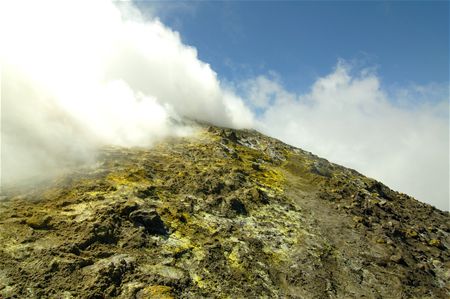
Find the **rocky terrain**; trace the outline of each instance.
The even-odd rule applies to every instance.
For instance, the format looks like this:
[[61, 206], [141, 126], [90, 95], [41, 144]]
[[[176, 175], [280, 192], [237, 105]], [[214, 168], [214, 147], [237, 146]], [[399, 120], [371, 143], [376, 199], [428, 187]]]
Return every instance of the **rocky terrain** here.
[[239, 131], [212, 127], [203, 127], [195, 137], [167, 140], [150, 149], [109, 147], [102, 149], [95, 165], [81, 167], [46, 184], [34, 187], [5, 189], [0, 204], [0, 298], [450, 298], [450, 218], [449, 214], [390, 189], [381, 183], [348, 169], [250, 130]]

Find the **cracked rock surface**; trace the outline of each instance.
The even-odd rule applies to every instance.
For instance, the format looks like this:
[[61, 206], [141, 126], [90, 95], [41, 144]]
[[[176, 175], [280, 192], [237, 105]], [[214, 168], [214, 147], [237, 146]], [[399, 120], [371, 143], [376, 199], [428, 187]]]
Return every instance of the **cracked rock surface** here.
[[202, 128], [196, 136], [165, 141], [149, 149], [108, 147], [101, 150], [96, 165], [81, 167], [44, 185], [5, 190], [0, 205], [0, 298], [430, 298], [448, 298], [450, 294], [450, 218], [449, 214], [390, 189], [381, 183], [309, 153], [250, 130], [233, 130], [209, 126]]

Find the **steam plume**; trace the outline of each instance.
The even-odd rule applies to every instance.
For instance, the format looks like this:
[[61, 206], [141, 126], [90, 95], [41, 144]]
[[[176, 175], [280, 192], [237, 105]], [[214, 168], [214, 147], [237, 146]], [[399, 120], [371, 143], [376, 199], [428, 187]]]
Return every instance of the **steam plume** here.
[[209, 65], [199, 60], [195, 49], [182, 43], [178, 33], [167, 28], [157, 19], [145, 20], [132, 5], [121, 3], [120, 8], [107, 1], [79, 2], [43, 1], [26, 3], [26, 10], [21, 1], [7, 1], [1, 3], [1, 23], [3, 44], [1, 54], [3, 79], [2, 92], [2, 180], [7, 181], [37, 175], [76, 161], [86, 161], [98, 145], [107, 144], [129, 146], [149, 146], [157, 139], [172, 135], [188, 134], [191, 129], [171, 120], [186, 117], [232, 127], [244, 127], [252, 125], [252, 114], [238, 97], [223, 88]]

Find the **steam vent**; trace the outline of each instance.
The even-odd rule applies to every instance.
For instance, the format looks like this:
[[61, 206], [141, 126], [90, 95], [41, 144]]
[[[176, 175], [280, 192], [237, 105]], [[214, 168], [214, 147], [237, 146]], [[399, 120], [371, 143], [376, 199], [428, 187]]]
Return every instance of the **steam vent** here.
[[0, 207], [0, 298], [450, 298], [450, 218], [448, 213], [391, 190], [381, 183], [307, 152], [250, 130], [235, 130], [206, 126], [194, 137], [166, 140], [149, 149], [108, 147], [102, 149], [95, 164], [81, 167], [46, 184], [3, 190]]

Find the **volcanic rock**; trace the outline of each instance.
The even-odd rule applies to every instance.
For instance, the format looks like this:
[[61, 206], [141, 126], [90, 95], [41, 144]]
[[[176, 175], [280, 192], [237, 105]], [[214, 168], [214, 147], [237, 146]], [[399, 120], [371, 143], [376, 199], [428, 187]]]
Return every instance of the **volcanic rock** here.
[[450, 214], [420, 202], [407, 195], [393, 191], [380, 182], [251, 130], [234, 130], [206, 125], [197, 135], [164, 141], [151, 148], [132, 148], [106, 147], [100, 150], [97, 163], [79, 168], [46, 184], [2, 189], [0, 208], [0, 298], [431, 298], [450, 298]]

